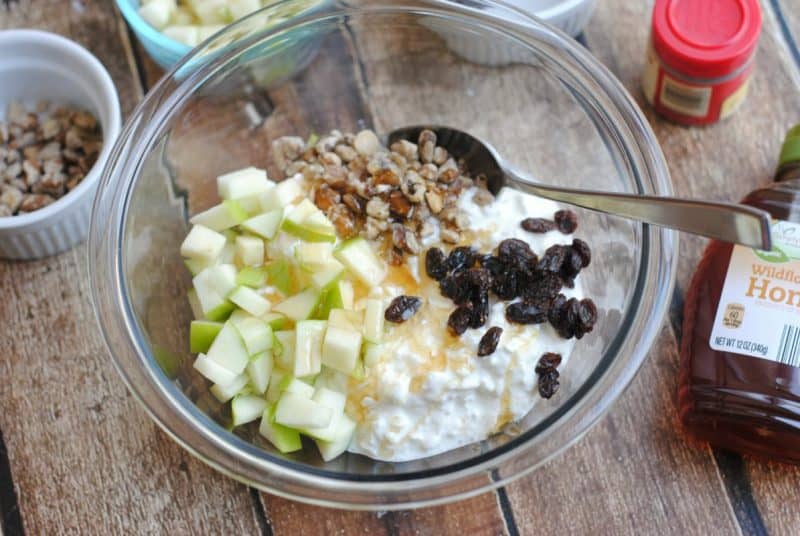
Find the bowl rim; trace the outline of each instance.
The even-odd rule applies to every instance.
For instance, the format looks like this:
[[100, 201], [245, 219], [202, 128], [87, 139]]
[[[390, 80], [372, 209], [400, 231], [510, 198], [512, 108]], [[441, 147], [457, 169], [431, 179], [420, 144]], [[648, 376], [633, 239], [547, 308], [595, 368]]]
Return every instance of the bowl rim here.
[[[366, 509], [383, 509], [436, 504], [470, 496], [502, 485], [529, 472], [579, 440], [610, 408], [641, 366], [661, 326], [674, 283], [677, 254], [677, 232], [641, 224], [642, 249], [638, 280], [644, 281], [647, 275], [654, 305], [646, 322], [640, 320], [638, 343], [646, 349], [634, 348], [620, 376], [600, 394], [596, 384], [586, 379], [582, 389], [586, 391], [580, 399], [596, 397], [600, 410], [585, 408], [585, 414], [578, 423], [579, 431], [531, 465], [516, 469], [515, 473], [473, 485], [478, 472], [488, 469], [494, 474], [496, 467], [514, 457], [530, 451], [522, 448], [536, 437], [519, 438], [492, 450], [488, 459], [473, 458], [437, 469], [432, 477], [430, 471], [416, 471], [395, 477], [384, 475], [370, 479], [304, 466], [278, 458], [224, 430], [206, 415], [179, 390], [161, 371], [149, 367], [145, 359], [153, 360], [142, 338], [125, 292], [125, 283], [120, 258], [112, 254], [109, 259], [115, 286], [110, 293], [122, 307], [123, 319], [110, 319], [101, 314], [104, 298], [99, 288], [103, 283], [92, 270], [92, 292], [96, 310], [108, 348], [112, 349], [111, 322], [116, 321], [126, 330], [126, 343], [132, 346], [150, 384], [161, 387], [160, 396], [168, 401], [170, 413], [196, 426], [191, 432], [211, 445], [190, 445], [145, 402], [135, 383], [115, 355], [114, 362], [125, 383], [155, 421], [174, 439], [193, 454], [227, 475], [275, 494], [318, 505]], [[391, 14], [409, 12], [442, 18], [451, 18], [468, 25], [486, 27], [487, 21], [493, 31], [513, 37], [530, 46], [547, 44], [547, 40], [530, 32], [534, 28], [556, 42], [580, 73], [603, 87], [614, 108], [623, 124], [614, 126], [630, 132], [630, 141], [624, 143], [624, 150], [634, 152], [631, 172], [640, 189], [650, 185], [662, 195], [672, 191], [666, 163], [653, 133], [636, 104], [621, 84], [596, 60], [569, 37], [529, 16], [526, 23], [514, 22], [461, 6], [444, 7], [445, 2], [428, 1], [424, 7], [406, 5], [401, 2], [357, 8], [344, 7], [333, 12], [311, 15], [274, 27], [242, 40], [232, 50], [211, 62], [218, 67], [256, 43], [308, 23], [366, 13]], [[383, 494], [379, 502], [350, 502], [303, 494], [276, 486], [269, 477], [304, 488]], [[468, 489], [455, 491], [446, 497], [400, 498], [394, 486], [400, 481], [406, 486], [399, 492], [430, 491], [453, 479], [468, 485]], [[107, 236], [96, 236], [96, 225], [103, 209], [99, 195], [93, 211], [90, 256], [97, 257], [103, 245], [95, 240], [109, 240]], [[196, 51], [175, 66], [151, 94], [151, 99], [187, 63], [195, 59]], [[581, 408], [564, 405], [561, 414], [555, 413], [546, 419], [562, 425]], [[240, 473], [240, 464], [257, 464], [263, 479], [256, 482]], [[179, 106], [178, 91], [160, 101], [159, 112]], [[120, 152], [135, 126], [131, 121], [117, 144], [116, 151]], [[210, 458], [205, 448], [210, 446], [213, 453], [231, 455], [227, 464]], [[134, 181], [130, 182], [123, 193], [126, 212]], [[110, 239], [119, 244], [125, 229], [121, 224], [118, 233]], [[149, 135], [158, 131], [158, 121], [148, 122]], [[180, 84], [196, 82], [199, 77], [189, 74]], [[102, 183], [108, 184], [111, 169], [107, 166]], [[651, 182], [646, 185], [641, 182], [641, 173], [647, 173]], [[639, 307], [631, 308], [630, 301], [626, 317], [632, 317]], [[659, 258], [659, 265], [649, 266], [650, 256]], [[593, 375], [609, 373], [598, 365]], [[485, 0], [486, 5], [506, 6], [498, 2]], [[145, 106], [144, 101], [133, 115], [137, 117]], [[210, 67], [206, 76], [212, 76], [217, 69]], [[613, 358], [607, 350], [602, 360]]]
[[[0, 230], [19, 229], [34, 226], [52, 218], [76, 203], [80, 203], [84, 193], [95, 187], [100, 180], [102, 171], [120, 132], [122, 120], [118, 94], [110, 75], [98, 58], [78, 43], [54, 33], [33, 29], [14, 29], [0, 31], [0, 48], [10, 48], [23, 43], [43, 44], [71, 57], [81, 62], [97, 76], [100, 84], [95, 93], [90, 94], [100, 98], [109, 109], [108, 124], [103, 124], [101, 117], [96, 118], [101, 122], [103, 138], [103, 146], [97, 160], [82, 181], [72, 190], [45, 207], [29, 213], [0, 218]], [[56, 57], [42, 57], [47, 63], [57, 61]]]

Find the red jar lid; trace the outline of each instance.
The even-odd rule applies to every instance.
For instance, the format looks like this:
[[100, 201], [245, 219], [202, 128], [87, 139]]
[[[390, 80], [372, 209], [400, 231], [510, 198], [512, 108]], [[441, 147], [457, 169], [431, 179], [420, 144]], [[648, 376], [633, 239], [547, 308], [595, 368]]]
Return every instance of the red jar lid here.
[[719, 78], [734, 72], [751, 58], [755, 50], [760, 32], [762, 17], [758, 0], [656, 0], [653, 13], [653, 46], [663, 62], [674, 70], [689, 76], [699, 78]]

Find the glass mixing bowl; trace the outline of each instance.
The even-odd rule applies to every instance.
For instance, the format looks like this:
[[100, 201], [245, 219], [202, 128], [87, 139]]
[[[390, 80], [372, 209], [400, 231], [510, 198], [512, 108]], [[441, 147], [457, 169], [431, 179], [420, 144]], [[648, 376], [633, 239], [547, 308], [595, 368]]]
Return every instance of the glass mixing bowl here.
[[[406, 463], [385, 463], [350, 453], [325, 464], [312, 447], [291, 455], [279, 455], [251, 426], [228, 431], [226, 414], [209, 394], [205, 381], [192, 370], [187, 338], [191, 312], [185, 296], [191, 282], [178, 248], [188, 229], [187, 216], [216, 203], [215, 176], [250, 165], [272, 169], [269, 142], [279, 135], [323, 133], [335, 128], [353, 131], [368, 126], [383, 134], [399, 126], [425, 123], [447, 125], [470, 132], [493, 144], [513, 165], [545, 182], [614, 191], [670, 195], [668, 171], [656, 141], [637, 107], [617, 80], [569, 37], [523, 14], [513, 15], [503, 4], [472, 0], [466, 5], [434, 1], [330, 3], [324, 10], [260, 32], [254, 20], [288, 5], [284, 1], [228, 28], [193, 52], [152, 90], [130, 118], [107, 164], [94, 208], [90, 241], [90, 264], [94, 304], [110, 351], [124, 381], [158, 424], [187, 450], [223, 473], [268, 492], [310, 503], [361, 509], [413, 507], [459, 499], [499, 486], [532, 470], [580, 438], [621, 393], [645, 359], [668, 304], [675, 271], [676, 233], [590, 211], [579, 211], [580, 235], [593, 246], [593, 263], [582, 275], [586, 292], [601, 310], [594, 332], [579, 342], [577, 353], [563, 372], [561, 390], [553, 399], [540, 401], [531, 413], [493, 438], [432, 457]], [[505, 67], [475, 64], [454, 53], [472, 44], [510, 53], [516, 60]]]

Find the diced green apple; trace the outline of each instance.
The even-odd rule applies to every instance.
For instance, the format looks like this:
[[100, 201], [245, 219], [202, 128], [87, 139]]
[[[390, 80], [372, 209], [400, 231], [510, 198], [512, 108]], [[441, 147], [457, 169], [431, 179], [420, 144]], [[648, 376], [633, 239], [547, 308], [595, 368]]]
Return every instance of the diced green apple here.
[[265, 239], [270, 240], [274, 238], [280, 226], [283, 216], [283, 209], [277, 209], [250, 218], [241, 223], [241, 228], [247, 231], [260, 236]]
[[334, 327], [356, 331], [361, 331], [364, 320], [364, 311], [353, 311], [340, 308], [336, 308], [331, 310], [328, 317], [328, 321], [329, 327]]
[[284, 392], [281, 396], [276, 406], [275, 415], [275, 422], [282, 425], [294, 428], [323, 428], [329, 425], [333, 415], [333, 411], [329, 408], [322, 405], [308, 398], [289, 392]]
[[[321, 290], [337, 282], [344, 272], [345, 268], [342, 264], [335, 260], [332, 260], [319, 268], [311, 274], [311, 282], [314, 287]], [[340, 288], [335, 288], [339, 301], [343, 301], [341, 299]]]
[[223, 326], [223, 323], [200, 320], [191, 321], [190, 330], [190, 352], [195, 353], [204, 353], [208, 351], [215, 338]]
[[269, 385], [266, 394], [267, 403], [274, 404], [279, 399], [282, 392], [282, 379], [288, 375], [273, 368], [271, 375], [270, 373]]
[[297, 322], [295, 330], [296, 334], [295, 344], [294, 375], [297, 377], [307, 376], [319, 373], [321, 369], [322, 359], [322, 347], [327, 325], [327, 322], [322, 320], [305, 320]]
[[197, 320], [201, 320], [206, 319], [196, 291], [193, 287], [187, 291], [187, 299], [193, 314], [193, 318]]
[[281, 229], [287, 233], [307, 242], [336, 242], [336, 235], [334, 226], [317, 207], [309, 199], [305, 198], [301, 202], [288, 212], [281, 225]]
[[224, 295], [217, 292], [214, 284], [218, 276], [214, 276], [216, 267], [211, 267], [203, 271], [193, 278], [193, 286], [194, 294], [202, 312], [202, 317], [209, 320], [216, 321], [225, 319], [234, 310], [234, 305], [225, 298]]
[[296, 322], [310, 318], [316, 310], [320, 302], [321, 294], [317, 289], [309, 288], [302, 292], [290, 297], [273, 307], [274, 311], [283, 314]]
[[215, 384], [210, 387], [211, 392], [219, 402], [226, 403], [239, 393], [243, 389], [246, 387], [248, 380], [248, 376], [245, 374], [240, 374], [230, 383], [225, 385]]
[[283, 314], [274, 312], [269, 312], [261, 317], [263, 321], [267, 323], [274, 331], [285, 329], [288, 325], [288, 319]]
[[301, 430], [301, 432], [313, 438], [328, 441], [336, 440], [339, 421], [344, 414], [346, 402], [346, 396], [342, 393], [323, 387], [316, 389], [312, 399], [313, 401], [332, 410], [332, 417], [328, 426], [321, 428], [306, 428]]
[[236, 252], [236, 257], [243, 266], [261, 266], [264, 262], [264, 243], [261, 238], [252, 236], [242, 235], [237, 237], [235, 242]]
[[277, 259], [270, 262], [266, 265], [269, 283], [274, 286], [285, 295], [289, 295], [291, 288], [291, 275], [289, 262], [285, 259]]
[[210, 286], [219, 296], [224, 297], [236, 288], [236, 282], [237, 272], [236, 267], [232, 264], [220, 264], [209, 268], [197, 276], [207, 273], [208, 282]]
[[332, 262], [336, 262], [336, 264], [341, 265], [333, 259], [333, 245], [326, 242], [300, 242], [296, 247], [294, 252], [298, 265], [304, 269], [313, 272], [326, 270]]
[[247, 213], [248, 217], [253, 217], [258, 215], [262, 213], [260, 201], [260, 193], [255, 195], [251, 195], [240, 198], [234, 201], [239, 203], [242, 209]]
[[236, 374], [241, 374], [244, 370], [249, 361], [249, 355], [245, 346], [236, 328], [231, 321], [225, 323], [225, 324], [216, 337], [212, 345], [207, 354], [208, 358]]
[[352, 374], [361, 353], [362, 335], [360, 331], [329, 326], [325, 334], [322, 346], [322, 363], [326, 366], [346, 374]]
[[286, 427], [274, 422], [275, 416], [275, 406], [267, 408], [263, 414], [259, 429], [259, 433], [281, 452], [286, 453], [292, 452], [302, 449], [302, 444], [299, 431]]
[[342, 304], [342, 308], [350, 310], [354, 309], [354, 290], [351, 281], [347, 280], [339, 280], [338, 284], [338, 288], [341, 299]]
[[365, 340], [376, 344], [382, 340], [384, 328], [385, 313], [382, 300], [377, 299], [367, 299], [364, 314], [363, 332]]
[[363, 347], [363, 362], [366, 367], [372, 367], [381, 359], [386, 351], [386, 348], [384, 344], [377, 344], [366, 342]]
[[236, 287], [229, 295], [228, 299], [235, 304], [249, 313], [255, 316], [260, 316], [266, 314], [270, 309], [271, 305], [269, 301], [254, 290], [245, 286]]
[[266, 401], [262, 398], [251, 395], [243, 395], [235, 397], [232, 401], [231, 406], [233, 421], [233, 426], [239, 426], [255, 420], [262, 416], [267, 406]]
[[266, 171], [252, 167], [246, 168], [222, 175], [217, 178], [217, 183], [219, 195], [224, 199], [238, 199], [256, 195], [260, 195], [268, 191], [274, 183], [268, 180]]
[[194, 225], [184, 240], [180, 248], [180, 252], [183, 257], [209, 262], [213, 262], [218, 257], [226, 243], [225, 236], [202, 225]]
[[203, 24], [227, 23], [231, 22], [230, 17], [230, 13], [226, 4], [227, 0], [187, 0], [187, 3]]
[[238, 374], [219, 364], [207, 357], [207, 355], [200, 353], [196, 358], [193, 366], [202, 376], [214, 383], [220, 385], [230, 385], [237, 379]]
[[273, 366], [273, 357], [270, 351], [265, 351], [251, 357], [246, 369], [251, 384], [256, 392], [263, 395], [267, 391], [269, 384], [270, 376]]
[[287, 392], [308, 398], [312, 398], [315, 391], [313, 386], [291, 375], [285, 375], [282, 379], [279, 388], [279, 392]]
[[292, 204], [295, 200], [303, 196], [304, 193], [299, 183], [295, 179], [288, 178], [278, 183], [275, 187], [262, 194], [260, 198], [262, 210], [266, 212], [285, 208]]
[[236, 278], [236, 284], [247, 286], [253, 288], [260, 288], [266, 286], [268, 278], [268, 271], [266, 267], [262, 266], [256, 267], [250, 266], [246, 266], [239, 271]]
[[198, 27], [194, 25], [169, 25], [163, 29], [162, 34], [168, 38], [191, 47], [197, 46], [199, 43], [199, 34]]
[[248, 218], [248, 214], [238, 201], [232, 200], [226, 200], [219, 204], [193, 216], [189, 222], [196, 225], [202, 225], [215, 231], [222, 231], [233, 227], [242, 223]]
[[338, 422], [335, 437], [332, 441], [328, 441], [316, 440], [315, 442], [324, 461], [328, 462], [334, 459], [346, 451], [349, 446], [356, 429], [356, 423], [346, 415], [342, 415]]
[[294, 369], [295, 351], [296, 334], [294, 330], [288, 330], [284, 331], [278, 331], [274, 332], [275, 340], [278, 344], [274, 345], [273, 352], [279, 365], [284, 369], [290, 371]]
[[229, 238], [229, 241], [225, 245], [222, 250], [215, 264], [219, 265], [221, 264], [232, 265], [235, 261], [236, 248], [234, 243], [235, 237]]
[[225, 24], [216, 23], [218, 24], [207, 24], [198, 26], [198, 40], [202, 42], [218, 32], [225, 27]]
[[162, 30], [167, 26], [171, 19], [173, 14], [177, 8], [175, 0], [150, 0], [139, 7], [138, 13], [145, 21], [157, 30]]
[[193, 259], [184, 259], [184, 264], [189, 270], [192, 276], [195, 276], [205, 269], [214, 264], [205, 260]]
[[256, 317], [250, 317], [235, 323], [238, 332], [244, 343], [249, 355], [252, 356], [271, 349], [273, 342], [273, 333], [271, 327], [261, 319]]
[[233, 20], [237, 20], [246, 16], [258, 10], [262, 7], [260, 0], [228, 0], [227, 4], [233, 19]]
[[345, 265], [348, 270], [370, 287], [374, 287], [382, 282], [386, 275], [387, 270], [384, 262], [378, 258], [367, 241], [360, 237], [346, 241], [334, 252], [334, 256]]

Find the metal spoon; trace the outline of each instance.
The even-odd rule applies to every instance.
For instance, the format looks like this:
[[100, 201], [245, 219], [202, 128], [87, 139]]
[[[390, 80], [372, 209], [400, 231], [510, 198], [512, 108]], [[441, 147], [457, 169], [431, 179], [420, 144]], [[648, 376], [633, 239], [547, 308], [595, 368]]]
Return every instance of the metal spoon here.
[[507, 184], [525, 192], [549, 199], [602, 212], [704, 236], [727, 242], [765, 250], [771, 250], [770, 217], [766, 211], [740, 204], [654, 196], [585, 190], [540, 184], [523, 176], [504, 163], [494, 148], [471, 135], [452, 128], [437, 126], [412, 126], [394, 130], [388, 136], [389, 144], [403, 139], [416, 142], [422, 129], [432, 130], [437, 136], [437, 144], [445, 148], [457, 158], [462, 158], [473, 176], [481, 174], [487, 177], [489, 188], [494, 194]]

